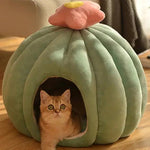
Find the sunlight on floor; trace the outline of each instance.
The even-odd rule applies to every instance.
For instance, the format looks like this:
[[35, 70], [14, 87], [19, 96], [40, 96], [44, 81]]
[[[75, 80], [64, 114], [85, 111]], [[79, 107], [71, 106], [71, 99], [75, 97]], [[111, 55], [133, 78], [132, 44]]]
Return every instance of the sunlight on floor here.
[[0, 41], [0, 46], [3, 51], [13, 51], [17, 49], [19, 44], [24, 40], [24, 38], [12, 37], [4, 37], [6, 38], [1, 38]]

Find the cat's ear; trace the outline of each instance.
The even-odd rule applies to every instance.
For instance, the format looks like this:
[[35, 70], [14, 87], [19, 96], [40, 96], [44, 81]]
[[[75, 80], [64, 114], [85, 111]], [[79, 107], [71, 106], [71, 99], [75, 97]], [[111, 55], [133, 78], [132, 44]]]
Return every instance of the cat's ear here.
[[62, 95], [62, 99], [68, 103], [70, 103], [70, 99], [71, 95], [70, 89], [67, 89]]
[[41, 103], [44, 104], [46, 103], [48, 98], [49, 98], [49, 94], [43, 90], [41, 90], [40, 93]]

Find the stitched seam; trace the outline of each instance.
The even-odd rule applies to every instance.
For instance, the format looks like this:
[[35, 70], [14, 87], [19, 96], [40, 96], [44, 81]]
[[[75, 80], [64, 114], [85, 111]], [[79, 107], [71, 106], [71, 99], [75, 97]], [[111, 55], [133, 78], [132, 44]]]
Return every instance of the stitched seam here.
[[[90, 56], [90, 57], [88, 52], [89, 50], [88, 47], [87, 47], [82, 34], [82, 31], [80, 31], [81, 38], [83, 39], [84, 45], [85, 45], [86, 51], [87, 52], [87, 56], [94, 76], [94, 79], [95, 79], [95, 85], [96, 87], [95, 87], [96, 88], [96, 104], [97, 104], [97, 81], [96, 81], [96, 74], [95, 73], [94, 65]], [[96, 133], [95, 139], [94, 142], [95, 142], [97, 136], [97, 132]], [[98, 115], [97, 115], [97, 121], [98, 121]], [[97, 125], [97, 131], [98, 131], [98, 125]], [[86, 30], [87, 31], [85, 28], [83, 31]], [[98, 110], [97, 110], [97, 114], [98, 114]], [[97, 108], [96, 108], [97, 109]]]

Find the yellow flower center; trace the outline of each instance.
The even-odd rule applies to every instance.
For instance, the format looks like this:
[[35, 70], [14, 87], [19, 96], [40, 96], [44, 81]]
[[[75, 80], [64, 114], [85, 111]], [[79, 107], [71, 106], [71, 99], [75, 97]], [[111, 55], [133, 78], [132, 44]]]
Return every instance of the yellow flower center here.
[[82, 6], [84, 3], [81, 1], [75, 1], [73, 2], [69, 2], [64, 4], [65, 7], [70, 8], [76, 8]]

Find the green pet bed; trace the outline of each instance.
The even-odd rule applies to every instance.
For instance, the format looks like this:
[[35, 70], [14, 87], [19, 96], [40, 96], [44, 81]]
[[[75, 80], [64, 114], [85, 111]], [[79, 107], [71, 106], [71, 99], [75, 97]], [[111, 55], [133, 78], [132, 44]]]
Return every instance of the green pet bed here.
[[77, 30], [65, 27], [52, 26], [48, 26], [41, 29], [27, 38], [23, 42], [10, 59], [6, 68], [3, 83], [3, 98], [9, 117], [16, 129], [22, 133], [39, 141], [40, 139], [40, 133], [39, 126], [37, 122], [38, 116], [39, 100], [39, 92], [41, 88], [45, 88], [45, 90], [50, 91], [55, 90], [61, 86], [61, 89], [64, 85], [64, 90], [70, 88], [78, 93], [79, 99], [84, 106], [86, 114], [86, 128], [79, 135], [66, 139], [59, 143], [59, 145], [75, 147], [84, 147], [94, 144], [106, 144], [116, 142], [119, 138], [129, 136], [136, 128], [143, 114], [147, 98], [146, 82], [143, 69], [138, 57], [127, 41], [118, 34], [115, 30], [108, 26], [100, 23], [98, 23], [87, 28], [79, 30]]

